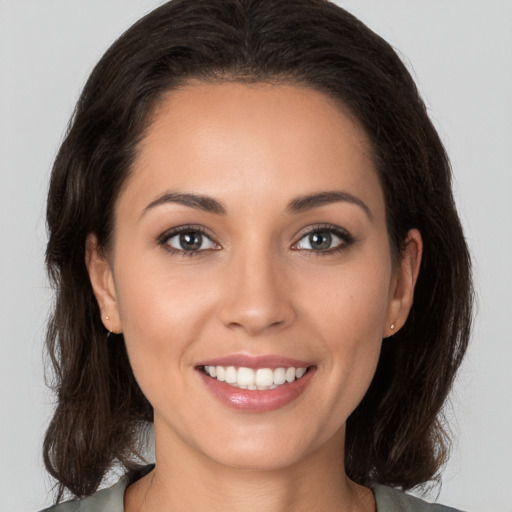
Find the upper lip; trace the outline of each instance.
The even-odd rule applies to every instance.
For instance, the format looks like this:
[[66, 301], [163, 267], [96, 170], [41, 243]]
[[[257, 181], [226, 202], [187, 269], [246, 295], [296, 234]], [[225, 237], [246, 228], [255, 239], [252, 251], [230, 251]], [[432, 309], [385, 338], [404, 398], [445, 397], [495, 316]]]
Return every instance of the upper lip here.
[[197, 367], [210, 366], [222, 366], [226, 367], [230, 366], [239, 367], [243, 367], [255, 369], [260, 368], [269, 368], [274, 369], [284, 367], [306, 368], [312, 366], [312, 363], [279, 355], [261, 355], [257, 356], [246, 354], [233, 354], [205, 360], [197, 364]]

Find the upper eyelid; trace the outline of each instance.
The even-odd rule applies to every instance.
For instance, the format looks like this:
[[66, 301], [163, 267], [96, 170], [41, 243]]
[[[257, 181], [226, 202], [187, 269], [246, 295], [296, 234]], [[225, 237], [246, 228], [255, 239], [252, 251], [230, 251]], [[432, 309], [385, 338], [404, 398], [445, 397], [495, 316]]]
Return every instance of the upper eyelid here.
[[293, 237], [297, 241], [306, 236], [316, 232], [323, 231], [329, 231], [346, 238], [354, 239], [353, 235], [346, 229], [339, 226], [334, 225], [330, 224], [315, 224], [302, 229]]
[[[209, 230], [203, 226], [199, 225], [192, 225], [189, 224], [185, 225], [176, 226], [167, 230], [157, 237], [156, 241], [158, 246], [159, 246], [167, 252], [175, 256], [186, 257], [199, 257], [204, 255], [209, 252], [218, 250], [222, 248], [215, 238], [215, 237], [209, 234]], [[215, 247], [196, 250], [187, 250], [178, 248], [171, 245], [170, 240], [182, 234], [182, 233], [195, 232], [200, 233], [203, 237], [208, 239]]]
[[185, 232], [192, 232], [196, 231], [200, 233], [210, 239], [214, 243], [218, 244], [218, 242], [213, 234], [207, 228], [203, 227], [205, 226], [188, 224], [184, 225], [176, 226], [165, 231], [157, 237], [159, 243], [164, 243], [174, 236], [178, 235]]
[[[298, 235], [297, 234], [291, 248], [293, 250], [300, 250], [308, 253], [323, 254], [329, 254], [334, 252], [338, 249], [345, 248], [350, 246], [358, 240], [347, 230], [339, 226], [328, 224], [324, 224], [322, 225], [314, 225], [300, 231]], [[326, 232], [324, 231], [330, 232], [340, 239], [341, 243], [336, 247], [325, 251], [310, 249], [300, 249], [297, 247], [304, 238], [316, 232]]]
[[[319, 224], [314, 224], [303, 228], [294, 235], [292, 245], [295, 245], [304, 237], [316, 232], [323, 231], [329, 231], [339, 236], [346, 241], [349, 242], [355, 241], [355, 237], [346, 229], [340, 226], [326, 223]], [[170, 228], [157, 237], [158, 242], [162, 244], [166, 243], [172, 237], [188, 231], [197, 231], [208, 238], [217, 245], [221, 246], [217, 238], [209, 229], [204, 226], [195, 224], [185, 224]]]

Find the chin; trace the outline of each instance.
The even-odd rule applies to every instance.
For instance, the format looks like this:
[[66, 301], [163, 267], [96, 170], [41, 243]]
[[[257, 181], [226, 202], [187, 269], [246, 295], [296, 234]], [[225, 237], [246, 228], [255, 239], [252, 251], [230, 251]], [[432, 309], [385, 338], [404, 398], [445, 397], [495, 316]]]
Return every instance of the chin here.
[[302, 451], [296, 451], [284, 452], [281, 450], [276, 450], [271, 446], [254, 447], [250, 451], [233, 450], [228, 449], [222, 453], [213, 453], [211, 457], [213, 461], [227, 468], [240, 471], [269, 472], [279, 471], [293, 466], [303, 458]]
[[[306, 432], [294, 432], [289, 428], [280, 428], [274, 425], [266, 428], [253, 429], [251, 433], [238, 431], [222, 437], [218, 442], [202, 449], [203, 453], [207, 454], [210, 459], [223, 466], [242, 471], [277, 471], [288, 468], [310, 457], [323, 446], [322, 439], [314, 435], [308, 436]], [[342, 443], [340, 443], [340, 453], [342, 453]], [[299, 421], [295, 422], [300, 425]]]

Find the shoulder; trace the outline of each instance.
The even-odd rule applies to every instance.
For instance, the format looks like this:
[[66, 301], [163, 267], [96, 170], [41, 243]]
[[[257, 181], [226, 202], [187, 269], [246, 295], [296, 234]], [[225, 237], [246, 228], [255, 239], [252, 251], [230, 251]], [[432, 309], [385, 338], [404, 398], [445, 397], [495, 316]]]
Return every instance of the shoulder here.
[[373, 484], [371, 487], [375, 495], [377, 506], [377, 512], [461, 512], [456, 509], [437, 504], [432, 504], [410, 495], [387, 486], [377, 484]]
[[90, 496], [82, 500], [74, 500], [58, 504], [43, 510], [41, 512], [124, 512], [124, 492], [128, 484], [128, 478], [123, 477], [112, 487], [98, 491]]

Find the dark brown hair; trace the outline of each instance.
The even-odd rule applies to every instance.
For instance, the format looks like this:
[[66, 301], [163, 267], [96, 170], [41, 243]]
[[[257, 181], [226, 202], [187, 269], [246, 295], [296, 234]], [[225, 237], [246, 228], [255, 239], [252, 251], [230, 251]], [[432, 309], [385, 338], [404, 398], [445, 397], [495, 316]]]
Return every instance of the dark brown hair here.
[[137, 463], [138, 439], [145, 425], [152, 421], [152, 409], [134, 380], [122, 338], [108, 341], [84, 262], [86, 235], [96, 233], [101, 247], [108, 247], [113, 225], [113, 208], [120, 190], [128, 175], [138, 144], [161, 95], [192, 78], [208, 81], [270, 82], [299, 84], [319, 90], [342, 103], [364, 128], [371, 141], [376, 165], [386, 198], [388, 231], [393, 248], [398, 256], [406, 234], [410, 228], [418, 228], [424, 240], [424, 253], [414, 303], [406, 325], [384, 344], [376, 375], [362, 402], [348, 420], [345, 465], [348, 476], [362, 485], [372, 481], [408, 489], [434, 479], [447, 453], [447, 440], [442, 422], [442, 408], [467, 345], [470, 330], [472, 298], [469, 255], [452, 197], [450, 166], [443, 147], [411, 77], [391, 46], [343, 9], [322, 0], [175, 0], [159, 7], [136, 23], [113, 44], [93, 71], [78, 102], [69, 129], [56, 158], [49, 189], [47, 219], [49, 234], [47, 261], [49, 275], [56, 288], [55, 308], [48, 327], [47, 348], [54, 367], [54, 387], [59, 400], [43, 444], [46, 468], [59, 482], [59, 500], [65, 488], [80, 498], [96, 490], [108, 470], [116, 463], [128, 468]]

